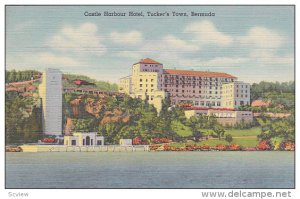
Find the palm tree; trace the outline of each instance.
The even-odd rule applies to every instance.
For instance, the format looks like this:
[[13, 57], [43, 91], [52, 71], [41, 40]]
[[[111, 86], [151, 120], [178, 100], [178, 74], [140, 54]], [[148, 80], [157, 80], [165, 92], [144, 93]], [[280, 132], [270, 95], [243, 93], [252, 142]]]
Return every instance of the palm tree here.
[[219, 125], [218, 125], [213, 128], [214, 132], [218, 135], [219, 141], [223, 135], [224, 135], [225, 131], [223, 127]]

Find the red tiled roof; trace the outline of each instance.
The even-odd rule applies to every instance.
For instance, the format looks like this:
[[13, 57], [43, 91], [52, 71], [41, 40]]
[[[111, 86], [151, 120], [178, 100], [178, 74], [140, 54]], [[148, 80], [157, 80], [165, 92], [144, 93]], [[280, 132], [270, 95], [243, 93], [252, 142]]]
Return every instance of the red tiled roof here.
[[143, 64], [162, 64], [154, 60], [149, 58], [144, 58], [146, 59], [142, 59], [138, 62], [136, 64], [138, 63]]
[[182, 75], [195, 76], [212, 77], [220, 77], [233, 78], [237, 78], [234, 76], [230, 75], [226, 73], [216, 72], [199, 71], [186, 70], [182, 70], [168, 69], [164, 69], [164, 73], [166, 74], [177, 75]]

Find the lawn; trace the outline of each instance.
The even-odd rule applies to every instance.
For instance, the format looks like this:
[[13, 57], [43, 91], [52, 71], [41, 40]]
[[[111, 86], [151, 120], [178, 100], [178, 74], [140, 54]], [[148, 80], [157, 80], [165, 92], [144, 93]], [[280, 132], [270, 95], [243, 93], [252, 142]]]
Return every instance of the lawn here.
[[191, 128], [186, 126], [180, 122], [178, 121], [172, 121], [171, 127], [172, 125], [172, 130], [176, 132], [179, 135], [184, 137], [187, 136], [191, 136], [192, 134]]
[[[254, 128], [246, 129], [226, 129], [225, 132], [225, 136], [226, 134], [230, 134], [234, 137], [247, 136], [256, 136], [260, 134], [261, 132], [261, 131], [260, 127], [252, 127]], [[204, 133], [204, 135], [207, 135], [208, 130], [209, 131], [213, 132], [213, 130], [209, 129], [202, 129], [202, 130]]]
[[252, 127], [254, 128], [246, 129], [226, 129], [225, 136], [226, 134], [230, 134], [234, 137], [245, 136], [256, 136], [260, 134], [261, 132], [261, 128], [259, 127]]
[[[211, 146], [209, 147], [215, 146], [218, 144], [228, 145], [229, 143], [224, 140], [212, 139], [214, 140], [207, 140], [199, 142], [190, 141], [182, 143], [172, 143], [171, 146], [180, 147], [188, 145], [195, 145], [193, 144], [199, 145], [203, 145], [205, 144]], [[257, 139], [255, 138], [235, 138], [237, 139], [233, 139], [232, 143], [238, 144], [239, 145], [243, 147], [255, 147], [258, 143]]]

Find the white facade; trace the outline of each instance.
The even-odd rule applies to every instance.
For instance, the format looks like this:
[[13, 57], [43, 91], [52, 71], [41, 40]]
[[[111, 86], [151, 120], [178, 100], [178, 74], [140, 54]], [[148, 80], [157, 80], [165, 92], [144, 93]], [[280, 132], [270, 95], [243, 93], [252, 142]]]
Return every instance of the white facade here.
[[43, 114], [43, 130], [44, 134], [51, 135], [62, 135], [62, 72], [56, 69], [52, 69], [48, 68], [43, 74], [42, 78], [42, 82], [39, 87], [39, 94], [41, 99]]
[[235, 81], [235, 82], [224, 84], [222, 86], [222, 107], [238, 109], [239, 106], [248, 105], [250, 105], [250, 84], [239, 81]]
[[132, 92], [132, 76], [130, 75], [131, 76], [124, 77], [120, 79], [120, 81], [119, 92], [129, 94]]
[[104, 144], [104, 137], [102, 136], [97, 136], [97, 133], [95, 132], [91, 132], [85, 133], [77, 132], [70, 136], [64, 136], [64, 145], [69, 146], [103, 146]]
[[222, 124], [223, 125], [228, 125], [232, 126], [237, 124], [243, 121], [246, 123], [251, 123], [253, 120], [253, 113], [250, 111], [240, 111], [226, 110], [222, 110], [209, 109], [205, 110], [189, 110], [185, 111], [185, 115], [188, 119], [194, 116], [196, 117], [200, 115], [207, 116], [212, 116], [216, 117], [218, 123]]
[[120, 79], [120, 91], [125, 93], [135, 98], [139, 98], [143, 100], [146, 100], [155, 107], [158, 113], [160, 112], [162, 105], [162, 101], [165, 97], [165, 92], [161, 90], [161, 84], [160, 84], [163, 71], [163, 65], [151, 59], [147, 58], [141, 60], [137, 63], [133, 64], [132, 69], [132, 75]]

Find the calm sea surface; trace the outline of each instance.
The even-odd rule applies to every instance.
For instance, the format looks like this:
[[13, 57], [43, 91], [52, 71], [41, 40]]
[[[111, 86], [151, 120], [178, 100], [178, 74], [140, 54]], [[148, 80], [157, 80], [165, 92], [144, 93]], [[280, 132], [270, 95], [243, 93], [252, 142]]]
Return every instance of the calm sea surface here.
[[53, 152], [51, 153], [6, 153], [6, 188], [294, 188], [294, 152], [126, 152], [58, 152]]

